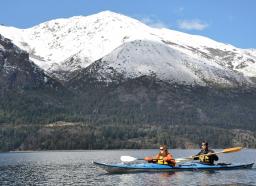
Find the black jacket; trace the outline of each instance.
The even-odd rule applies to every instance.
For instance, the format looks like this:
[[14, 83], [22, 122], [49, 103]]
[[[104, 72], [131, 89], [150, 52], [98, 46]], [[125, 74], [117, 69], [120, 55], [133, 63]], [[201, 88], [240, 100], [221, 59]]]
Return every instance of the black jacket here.
[[[194, 160], [200, 160], [200, 162], [210, 164], [214, 164], [214, 161], [218, 161], [219, 158], [218, 157], [216, 154], [212, 154], [214, 155], [205, 156], [201, 158], [197, 157], [194, 158]], [[209, 149], [205, 150], [201, 150], [196, 156], [199, 156], [203, 154], [214, 153], [214, 151]]]

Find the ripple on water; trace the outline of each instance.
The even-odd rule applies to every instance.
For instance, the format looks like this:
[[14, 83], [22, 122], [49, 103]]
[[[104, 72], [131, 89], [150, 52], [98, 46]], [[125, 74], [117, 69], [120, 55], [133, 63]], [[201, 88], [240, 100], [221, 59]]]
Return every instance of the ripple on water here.
[[[162, 173], [148, 173], [126, 174], [107, 174], [102, 170], [91, 163], [92, 161], [109, 162], [120, 162], [120, 155], [129, 155], [137, 157], [143, 157], [147, 155], [152, 155], [156, 154], [157, 150], [109, 150], [107, 151], [51, 151], [43, 152], [21, 153], [0, 153], [0, 185], [112, 185], [191, 185], [189, 186], [198, 185], [256, 185], [256, 169], [246, 170], [218, 171], [198, 171], [184, 172]], [[220, 156], [220, 161], [225, 162], [247, 163], [256, 162], [256, 150], [247, 149], [246, 152], [242, 152], [224, 155]], [[185, 157], [195, 153], [195, 150], [171, 150], [175, 157]]]

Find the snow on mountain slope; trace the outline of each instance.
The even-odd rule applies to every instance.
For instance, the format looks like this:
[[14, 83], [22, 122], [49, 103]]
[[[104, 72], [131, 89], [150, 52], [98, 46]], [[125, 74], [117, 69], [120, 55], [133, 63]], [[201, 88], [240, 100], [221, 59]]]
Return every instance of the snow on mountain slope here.
[[[104, 56], [120, 45], [131, 37], [134, 39], [142, 39], [146, 38], [153, 39], [146, 31], [146, 29], [150, 29], [145, 25], [133, 19], [114, 13], [106, 11], [98, 14], [86, 17], [79, 16], [68, 19], [59, 19], [50, 21], [28, 29], [20, 30], [16, 29], [17, 33], [14, 32], [12, 28], [0, 26], [0, 33], [11, 39], [20, 47], [28, 51], [35, 62], [45, 70], [57, 68], [65, 67], [65, 61], [72, 56], [78, 55], [87, 59], [85, 62], [80, 63], [81, 68], [87, 66], [96, 60]], [[17, 34], [21, 37], [16, 37]]]
[[105, 77], [110, 77], [109, 74], [117, 72], [128, 78], [135, 78], [144, 75], [152, 75], [163, 80], [177, 82], [183, 84], [198, 84], [204, 86], [210, 83], [215, 84], [220, 84], [228, 86], [231, 86], [248, 82], [248, 81], [245, 77], [217, 64], [211, 65], [205, 65], [205, 61], [201, 61], [191, 57], [188, 55], [171, 48], [160, 42], [156, 42], [141, 40], [137, 40], [125, 43], [106, 56], [101, 59], [102, 65], [103, 67], [100, 74], [105, 74]]
[[[73, 17], [68, 19], [58, 19], [46, 22], [28, 29], [20, 29], [9, 27], [0, 26], [0, 33], [6, 37], [12, 39], [15, 44], [30, 53], [30, 57], [36, 64], [42, 68], [49, 74], [54, 74], [60, 78], [64, 78], [63, 74], [76, 70], [80, 68], [85, 68], [97, 60], [109, 54], [115, 49], [127, 42], [138, 40], [143, 40], [161, 43], [169, 50], [173, 49], [180, 52], [186, 54], [188, 60], [193, 59], [189, 66], [199, 66], [195, 61], [203, 61], [201, 64], [205, 69], [215, 67], [218, 69], [223, 66], [223, 71], [219, 72], [223, 75], [223, 73], [227, 75], [224, 71], [228, 70], [228, 75], [231, 70], [242, 73], [245, 76], [256, 77], [256, 58], [255, 51], [239, 49], [233, 46], [217, 42], [208, 38], [200, 36], [186, 34], [181, 32], [165, 29], [160, 29], [152, 28], [132, 18], [108, 11], [105, 11], [100, 13], [86, 17], [82, 16]], [[159, 56], [149, 55], [142, 57], [141, 55], [133, 58], [137, 62], [136, 65], [144, 64], [147, 61], [159, 60]], [[158, 64], [160, 68], [167, 63], [155, 62], [154, 68]], [[189, 73], [185, 72], [184, 81], [188, 81]], [[168, 72], [165, 72], [166, 75], [159, 75], [166, 77], [174, 77], [174, 75], [167, 75]], [[201, 78], [193, 76], [198, 83]], [[143, 51], [147, 49], [140, 48], [139, 50]], [[130, 52], [130, 56], [134, 55]], [[122, 68], [127, 70], [127, 67]]]
[[191, 35], [171, 30], [165, 29], [161, 29], [161, 37], [163, 42], [193, 57], [200, 59], [204, 59], [219, 64], [228, 68], [244, 74], [245, 76], [254, 77], [256, 76], [256, 53], [252, 50], [248, 50], [240, 49], [228, 44], [220, 43], [206, 37], [200, 36]]

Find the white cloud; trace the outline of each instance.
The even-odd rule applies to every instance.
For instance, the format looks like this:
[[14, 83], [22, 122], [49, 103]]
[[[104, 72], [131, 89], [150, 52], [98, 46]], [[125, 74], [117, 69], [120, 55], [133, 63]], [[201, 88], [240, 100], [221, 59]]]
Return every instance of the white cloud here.
[[167, 28], [168, 26], [163, 22], [157, 19], [150, 17], [143, 17], [145, 18], [141, 18], [140, 21], [152, 27], [159, 28]]
[[203, 30], [208, 27], [208, 24], [206, 23], [201, 22], [203, 21], [197, 20], [178, 20], [178, 26], [180, 29], [189, 30]]

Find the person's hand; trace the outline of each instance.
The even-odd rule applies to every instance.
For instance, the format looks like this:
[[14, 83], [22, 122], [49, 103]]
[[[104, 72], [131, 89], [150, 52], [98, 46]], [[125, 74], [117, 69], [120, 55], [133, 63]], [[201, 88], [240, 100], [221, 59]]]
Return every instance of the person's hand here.
[[147, 161], [152, 161], [154, 159], [151, 157], [145, 157], [144, 160]]
[[167, 156], [168, 157], [164, 157], [163, 160], [166, 161], [171, 161], [175, 159], [171, 159], [173, 158]]

